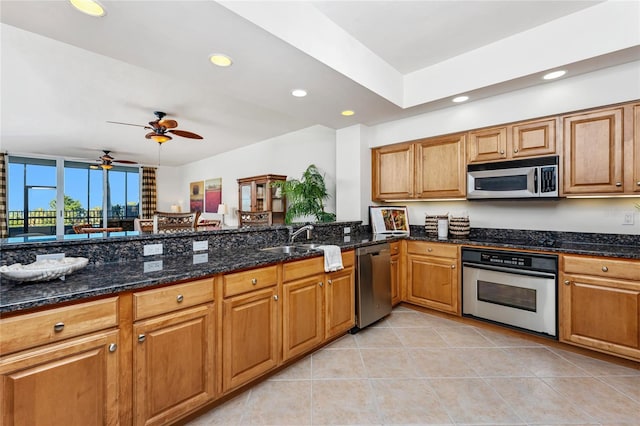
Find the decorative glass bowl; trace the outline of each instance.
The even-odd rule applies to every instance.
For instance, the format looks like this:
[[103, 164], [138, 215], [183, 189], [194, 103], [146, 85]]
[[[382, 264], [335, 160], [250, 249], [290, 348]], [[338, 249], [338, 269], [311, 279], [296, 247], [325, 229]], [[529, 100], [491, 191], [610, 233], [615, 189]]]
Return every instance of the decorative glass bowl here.
[[62, 278], [66, 275], [85, 267], [88, 263], [88, 259], [83, 257], [67, 257], [59, 259], [46, 259], [25, 265], [18, 263], [8, 266], [0, 266], [0, 275], [4, 278], [20, 282], [26, 282], [47, 281]]

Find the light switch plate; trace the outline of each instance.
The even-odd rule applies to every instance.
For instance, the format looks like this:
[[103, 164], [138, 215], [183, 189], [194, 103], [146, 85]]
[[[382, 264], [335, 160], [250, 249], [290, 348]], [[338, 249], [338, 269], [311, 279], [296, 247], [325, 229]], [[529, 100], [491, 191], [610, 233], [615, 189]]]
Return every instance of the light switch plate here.
[[203, 240], [205, 241], [193, 241], [193, 251], [197, 251], [208, 250], [208, 240]]
[[150, 261], [144, 262], [144, 273], [146, 273], [160, 271], [163, 269], [163, 262], [162, 260], [158, 260], [156, 261]]
[[627, 211], [623, 212], [623, 220], [622, 224], [625, 225], [634, 225], [634, 212], [632, 211]]
[[159, 243], [161, 244], [152, 244], [144, 245], [144, 256], [157, 255], [161, 255], [163, 252], [163, 244]]

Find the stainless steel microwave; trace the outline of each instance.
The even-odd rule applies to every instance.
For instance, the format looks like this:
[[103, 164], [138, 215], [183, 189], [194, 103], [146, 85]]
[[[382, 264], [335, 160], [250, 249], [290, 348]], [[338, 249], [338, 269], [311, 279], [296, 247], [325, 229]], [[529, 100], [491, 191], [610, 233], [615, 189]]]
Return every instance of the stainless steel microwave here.
[[559, 197], [558, 186], [558, 156], [535, 158], [479, 164], [471, 164], [467, 166], [467, 199], [473, 200], [480, 199], [538, 198], [555, 198]]

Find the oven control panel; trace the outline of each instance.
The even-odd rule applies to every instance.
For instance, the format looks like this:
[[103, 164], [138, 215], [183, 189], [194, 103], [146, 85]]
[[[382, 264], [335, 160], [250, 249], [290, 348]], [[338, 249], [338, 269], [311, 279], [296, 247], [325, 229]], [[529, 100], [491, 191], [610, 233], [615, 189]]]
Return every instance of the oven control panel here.
[[530, 257], [526, 256], [520, 256], [509, 254], [502, 254], [486, 252], [482, 252], [480, 258], [481, 263], [495, 264], [517, 266], [523, 266], [532, 267], [532, 261]]

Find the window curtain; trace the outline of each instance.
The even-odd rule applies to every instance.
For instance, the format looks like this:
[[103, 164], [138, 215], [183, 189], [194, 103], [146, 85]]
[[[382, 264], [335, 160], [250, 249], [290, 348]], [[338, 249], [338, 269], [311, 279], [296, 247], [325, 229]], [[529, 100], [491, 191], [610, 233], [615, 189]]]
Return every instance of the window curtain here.
[[151, 219], [155, 213], [157, 208], [156, 179], [156, 168], [148, 167], [142, 167], [142, 192], [141, 196], [142, 200], [142, 219]]
[[0, 238], [8, 238], [7, 207], [7, 190], [6, 167], [6, 161], [7, 157], [4, 153], [0, 153]]

